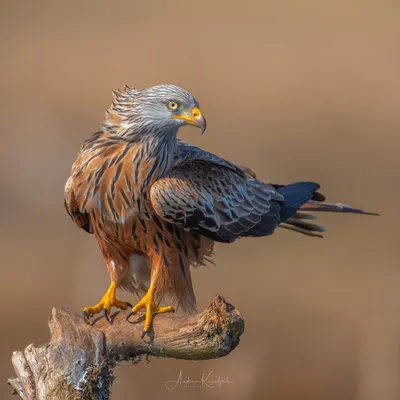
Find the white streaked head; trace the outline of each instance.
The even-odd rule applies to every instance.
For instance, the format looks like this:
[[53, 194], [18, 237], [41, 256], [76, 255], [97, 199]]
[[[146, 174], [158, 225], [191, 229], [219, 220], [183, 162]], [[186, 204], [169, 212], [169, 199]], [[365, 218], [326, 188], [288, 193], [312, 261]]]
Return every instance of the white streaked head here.
[[206, 121], [199, 108], [199, 104], [196, 100], [190, 93], [179, 87], [174, 85], [159, 85], [147, 89], [139, 90], [127, 87], [122, 91], [114, 91], [114, 100], [111, 106], [106, 112], [106, 116], [103, 125], [103, 129], [111, 133], [135, 139], [145, 139], [146, 136], [163, 135], [170, 133], [175, 135], [180, 127], [184, 125], [193, 125], [200, 128], [204, 132], [206, 125]]

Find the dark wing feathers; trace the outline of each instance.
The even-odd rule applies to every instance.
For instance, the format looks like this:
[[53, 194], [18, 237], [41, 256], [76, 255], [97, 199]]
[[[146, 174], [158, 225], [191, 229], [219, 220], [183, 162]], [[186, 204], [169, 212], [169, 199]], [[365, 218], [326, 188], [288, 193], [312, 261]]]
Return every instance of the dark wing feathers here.
[[[189, 144], [179, 141], [178, 150], [174, 158], [175, 165], [169, 173], [153, 185], [151, 191], [152, 204], [158, 214], [167, 221], [221, 242], [231, 242], [240, 237], [252, 237], [263, 236], [273, 233], [278, 224], [295, 216], [298, 209], [310, 200], [323, 201], [324, 197], [316, 192], [319, 188], [318, 184], [311, 182], [300, 182], [286, 186], [279, 185], [265, 184], [257, 180], [254, 172], [247, 168], [237, 165]], [[305, 222], [300, 223], [291, 219], [287, 225], [298, 230], [311, 229], [315, 228], [312, 224], [305, 226]]]
[[210, 164], [211, 165], [218, 165], [229, 169], [244, 177], [249, 176], [254, 173], [248, 168], [239, 166], [232, 162], [226, 160], [214, 154], [192, 145], [187, 143], [180, 139], [177, 139], [177, 149], [176, 153], [174, 157], [174, 163], [173, 167], [181, 166], [187, 163], [202, 161]]
[[252, 230], [259, 235], [271, 234], [280, 221], [279, 214], [283, 197], [270, 185], [264, 184], [249, 176], [238, 166], [197, 148], [193, 149], [189, 145], [185, 145], [190, 154], [185, 153], [180, 158], [181, 164], [172, 169], [168, 174], [154, 183], [151, 189], [151, 199], [153, 207], [160, 217], [169, 222], [180, 226], [185, 229], [199, 233], [213, 240], [221, 242], [231, 242], [241, 236], [248, 236]]
[[275, 185], [280, 194], [284, 195], [284, 204], [281, 213], [281, 220], [284, 221], [288, 219], [295, 214], [300, 207], [304, 204], [308, 202], [312, 199], [317, 197], [324, 199], [322, 195], [316, 193], [320, 186], [319, 184], [312, 182], [295, 182], [297, 183], [290, 184], [286, 186], [281, 186]]

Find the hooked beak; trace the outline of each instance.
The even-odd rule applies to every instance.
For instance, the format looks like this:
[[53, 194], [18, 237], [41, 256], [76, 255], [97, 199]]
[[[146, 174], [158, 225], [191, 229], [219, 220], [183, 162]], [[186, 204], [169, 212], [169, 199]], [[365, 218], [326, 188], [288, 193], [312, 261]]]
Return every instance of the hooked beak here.
[[175, 115], [171, 117], [173, 118], [182, 120], [191, 125], [193, 125], [201, 129], [201, 133], [203, 134], [205, 132], [206, 128], [206, 120], [205, 118], [198, 107], [193, 107], [193, 108], [190, 114]]

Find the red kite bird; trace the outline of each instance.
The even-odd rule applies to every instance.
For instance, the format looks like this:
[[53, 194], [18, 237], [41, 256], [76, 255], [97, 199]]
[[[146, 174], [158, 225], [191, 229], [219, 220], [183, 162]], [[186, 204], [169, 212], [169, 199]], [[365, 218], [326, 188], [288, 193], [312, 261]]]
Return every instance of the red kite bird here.
[[121, 288], [143, 297], [132, 309], [130, 316], [144, 307], [146, 316], [142, 338], [150, 330], [153, 314], [174, 311], [172, 306], [161, 307], [157, 304], [164, 296], [189, 313], [195, 309], [195, 296], [193, 291], [190, 268], [205, 264], [211, 258], [214, 242], [230, 243], [241, 237], [259, 237], [272, 234], [278, 226], [308, 235], [321, 237], [324, 228], [309, 221], [315, 217], [302, 211], [327, 211], [366, 214], [365, 212], [342, 204], [326, 203], [323, 195], [317, 192], [320, 186], [311, 182], [294, 183], [286, 186], [262, 183], [252, 171], [177, 139], [177, 132], [182, 125], [193, 125], [205, 132], [206, 122], [193, 95], [178, 87], [167, 84], [142, 90], [128, 88], [115, 92], [113, 104], [107, 111], [101, 130], [86, 141], [81, 149], [65, 187], [65, 206], [74, 223], [86, 231], [95, 235], [108, 268], [111, 284], [100, 302], [94, 306], [84, 308], [84, 320], [102, 311], [107, 319], [112, 306], [125, 310], [132, 305], [116, 299], [116, 289]]

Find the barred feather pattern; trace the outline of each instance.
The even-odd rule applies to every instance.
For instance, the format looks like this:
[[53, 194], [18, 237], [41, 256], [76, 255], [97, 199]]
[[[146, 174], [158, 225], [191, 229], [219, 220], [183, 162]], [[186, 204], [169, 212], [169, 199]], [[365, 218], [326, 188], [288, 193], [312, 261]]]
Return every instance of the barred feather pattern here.
[[95, 236], [106, 262], [111, 280], [122, 288], [141, 296], [147, 290], [151, 272], [157, 271], [156, 292], [159, 298], [169, 298], [179, 307], [188, 312], [194, 311], [196, 302], [189, 267], [203, 265], [210, 261], [215, 241], [229, 243], [241, 237], [255, 237], [271, 235], [278, 226], [319, 237], [322, 228], [307, 221], [307, 215], [297, 210], [311, 211], [364, 212], [341, 204], [323, 203], [324, 197], [316, 192], [320, 186], [312, 182], [301, 182], [286, 186], [267, 184], [258, 180], [254, 172], [175, 138], [183, 121], [172, 117], [167, 105], [170, 98], [177, 98], [186, 113], [199, 105], [188, 92], [173, 85], [163, 85], [143, 90], [128, 88], [114, 93], [114, 101], [106, 113], [102, 128], [84, 143], [72, 168], [71, 175], [66, 184], [64, 201], [67, 211], [76, 225]]
[[[279, 202], [284, 198], [269, 185], [262, 184], [238, 166], [217, 156], [178, 140], [173, 136], [165, 136], [156, 143], [150, 143], [151, 137], [146, 141], [137, 141], [103, 131], [95, 134], [85, 142], [74, 165], [65, 189], [65, 207], [76, 225], [95, 235], [107, 264], [111, 279], [123, 288], [141, 296], [145, 291], [151, 268], [156, 268], [160, 271], [156, 289], [159, 296], [169, 298], [179, 307], [191, 313], [195, 308], [195, 299], [189, 267], [203, 265], [210, 261], [215, 241], [231, 242], [262, 221], [269, 224], [271, 234], [279, 222]], [[133, 254], [150, 261], [131, 278], [128, 273]]]
[[[77, 159], [73, 166], [71, 176], [68, 180], [65, 189], [65, 206], [75, 224], [90, 233], [94, 233], [107, 264], [111, 279], [125, 289], [140, 296], [148, 289], [143, 283], [150, 275], [150, 265], [155, 265], [160, 271], [156, 291], [160, 297], [170, 298], [176, 305], [186, 311], [191, 312], [195, 310], [195, 298], [191, 279], [190, 266], [205, 265], [210, 259], [213, 248], [213, 241], [198, 234], [189, 232], [160, 218], [156, 213], [149, 198], [151, 185], [162, 176], [172, 163], [175, 150], [174, 140], [161, 146], [154, 146], [141, 144], [104, 132], [98, 132], [85, 142]], [[132, 255], [139, 255], [149, 260], [145, 269], [140, 272], [142, 276], [127, 276]]]

